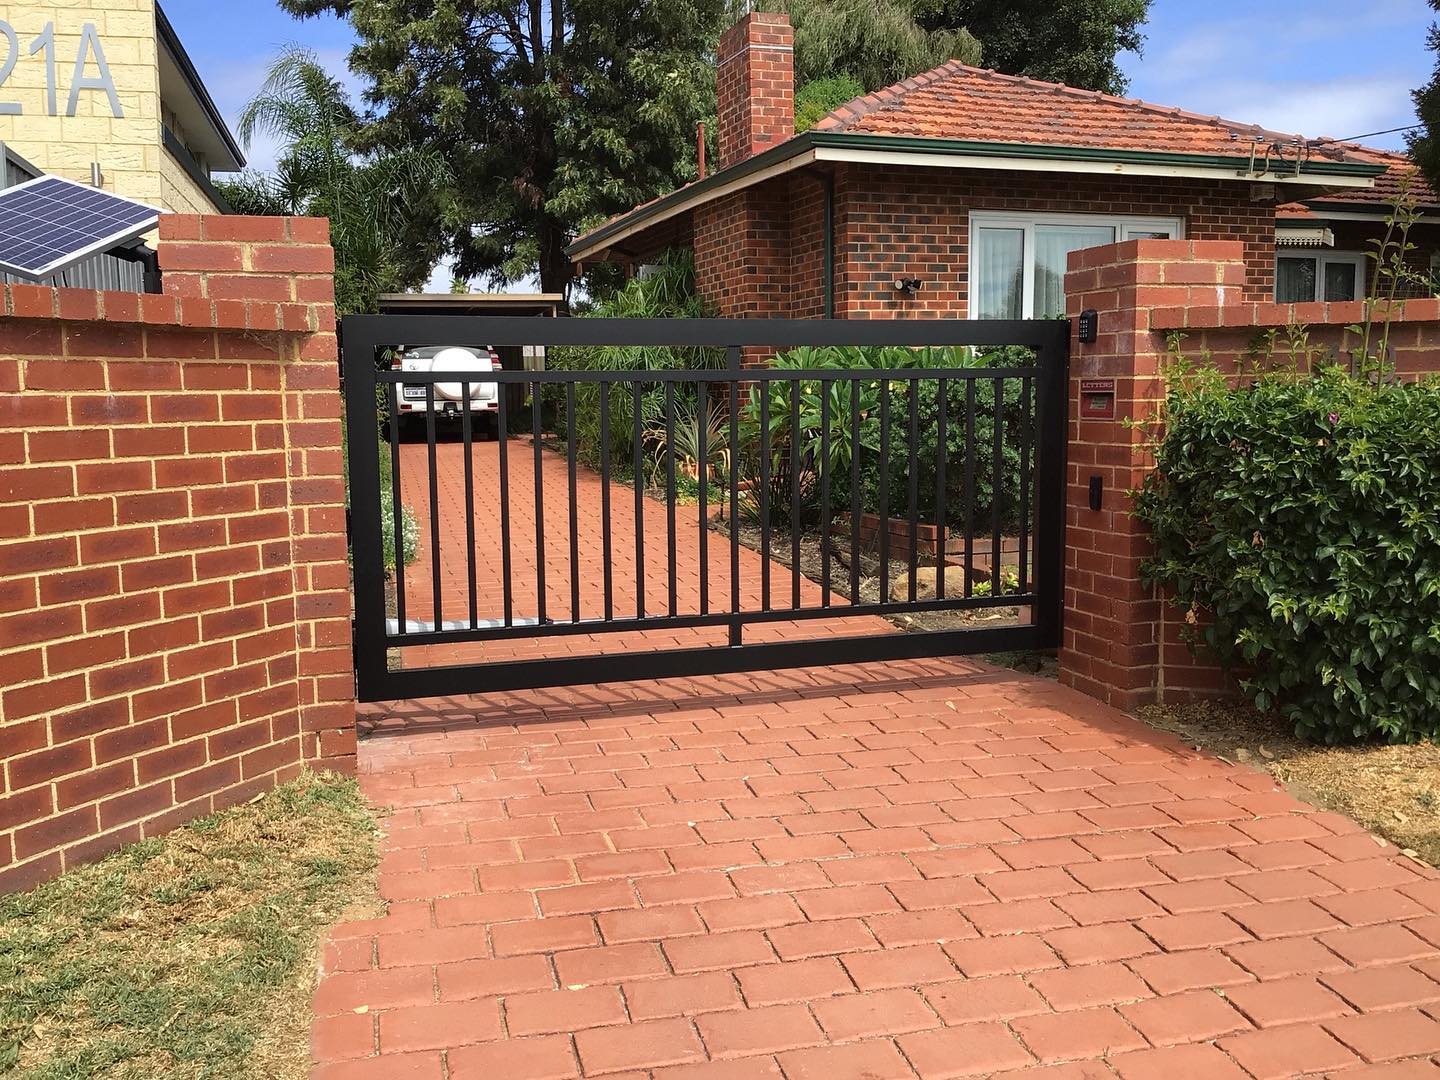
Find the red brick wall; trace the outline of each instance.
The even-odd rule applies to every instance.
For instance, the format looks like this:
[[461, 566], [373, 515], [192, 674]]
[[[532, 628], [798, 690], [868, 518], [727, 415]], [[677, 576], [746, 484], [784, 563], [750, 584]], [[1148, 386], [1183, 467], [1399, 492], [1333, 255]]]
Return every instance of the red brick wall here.
[[0, 671], [0, 761], [0, 891], [17, 889], [205, 812], [243, 800], [296, 772], [307, 759], [353, 769], [354, 710], [332, 283], [333, 258], [322, 219], [162, 217], [160, 253], [167, 293], [142, 295], [6, 286], [0, 330]]
[[[1088, 307], [1099, 312], [1099, 338], [1093, 345], [1072, 341], [1067, 498], [1067, 542], [1065, 635], [1060, 657], [1061, 680], [1119, 707], [1233, 693], [1234, 686], [1208, 654], [1194, 654], [1187, 643], [1183, 614], [1141, 584], [1139, 566], [1152, 550], [1143, 526], [1133, 517], [1127, 492], [1140, 487], [1154, 463], [1144, 445], [1145, 434], [1125, 421], [1153, 416], [1164, 394], [1161, 369], [1172, 330], [1185, 333], [1181, 348], [1194, 360], [1208, 352], [1219, 365], [1233, 369], [1264, 332], [1304, 324], [1311, 343], [1327, 350], [1329, 358], [1344, 359], [1354, 339], [1347, 327], [1365, 320], [1362, 303], [1284, 305], [1230, 301], [1246, 272], [1246, 250], [1242, 242], [1138, 241], [1074, 254], [1067, 279], [1067, 309], [1072, 319]], [[1391, 338], [1397, 370], [1410, 375], [1440, 371], [1440, 299], [1408, 300], [1397, 315]], [[1079, 380], [1115, 379], [1118, 415], [1114, 421], [1081, 420]], [[1105, 492], [1100, 512], [1088, 509], [1088, 480], [1099, 475]]]
[[727, 167], [794, 136], [793, 71], [793, 33], [786, 14], [752, 12], [722, 34], [717, 52], [718, 169]]
[[[1073, 176], [1058, 179], [1052, 174], [845, 165], [835, 169], [835, 315], [842, 318], [966, 317], [968, 313], [969, 217], [972, 210], [1019, 211], [1181, 217], [1189, 239], [1242, 241], [1245, 274], [1230, 299], [1270, 300], [1274, 291], [1274, 201], [1251, 201], [1249, 185], [1201, 180]], [[697, 208], [692, 218], [698, 289], [726, 317], [818, 317], [824, 313], [823, 204], [822, 173], [810, 169], [780, 177]], [[905, 298], [893, 287], [897, 277], [919, 278], [925, 283], [917, 297]]]
[[[845, 271], [836, 306], [843, 317], [966, 317], [968, 308], [969, 214], [977, 210], [1181, 217], [1189, 240], [1242, 239], [1246, 274], [1241, 284], [1247, 299], [1270, 299], [1274, 288], [1274, 201], [1251, 202], [1249, 185], [1217, 181], [1087, 176], [895, 167], [847, 166], [842, 173], [837, 256]], [[920, 278], [925, 284], [915, 299], [906, 299], [893, 287], [896, 277]]]

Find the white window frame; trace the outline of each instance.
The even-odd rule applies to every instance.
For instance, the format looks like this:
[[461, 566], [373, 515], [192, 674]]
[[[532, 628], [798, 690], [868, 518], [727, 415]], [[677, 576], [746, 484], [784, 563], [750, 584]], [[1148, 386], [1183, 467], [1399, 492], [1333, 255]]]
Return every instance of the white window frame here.
[[[1368, 282], [1367, 271], [1369, 260], [1364, 252], [1320, 250], [1297, 248], [1277, 249], [1276, 260], [1276, 278], [1274, 298], [1277, 303], [1281, 302], [1278, 295], [1279, 277], [1279, 264], [1281, 259], [1309, 259], [1316, 262], [1316, 293], [1323, 293], [1326, 267], [1331, 264], [1348, 264], [1356, 267], [1356, 301], [1365, 297]], [[1323, 295], [1317, 295], [1312, 302], [1324, 302]]]
[[1185, 221], [1180, 216], [1148, 216], [1030, 212], [988, 211], [970, 211], [969, 220], [967, 291], [967, 314], [970, 319], [980, 318], [977, 305], [972, 300], [977, 294], [978, 271], [976, 234], [979, 228], [997, 228], [1020, 229], [1024, 233], [1022, 253], [1022, 318], [1034, 318], [1035, 280], [1035, 227], [1051, 225], [1110, 226], [1116, 229], [1116, 243], [1133, 238], [1130, 234], [1169, 231], [1171, 239], [1185, 239]]

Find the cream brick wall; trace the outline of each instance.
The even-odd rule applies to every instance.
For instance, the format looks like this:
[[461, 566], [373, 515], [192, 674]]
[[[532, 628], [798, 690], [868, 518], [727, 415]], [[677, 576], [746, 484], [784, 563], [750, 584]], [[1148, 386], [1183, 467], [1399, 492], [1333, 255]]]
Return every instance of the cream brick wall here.
[[217, 209], [211, 199], [190, 177], [181, 164], [162, 148], [160, 157], [161, 191], [158, 203], [173, 212], [196, 214], [214, 214]]
[[[18, 103], [21, 115], [0, 115], [0, 139], [42, 170], [88, 183], [93, 162], [98, 162], [106, 178], [105, 189], [179, 212], [213, 212], [214, 207], [163, 147], [154, 0], [0, 0], [0, 18], [14, 30], [19, 53], [11, 75], [0, 88], [0, 102]], [[123, 117], [114, 117], [108, 95], [100, 89], [81, 89], [74, 117], [65, 115], [86, 23], [93, 24], [110, 71]], [[54, 24], [55, 116], [49, 114], [45, 51], [28, 52], [49, 23]], [[91, 52], [84, 73], [93, 78], [101, 74]], [[0, 62], [9, 43], [0, 33]]]

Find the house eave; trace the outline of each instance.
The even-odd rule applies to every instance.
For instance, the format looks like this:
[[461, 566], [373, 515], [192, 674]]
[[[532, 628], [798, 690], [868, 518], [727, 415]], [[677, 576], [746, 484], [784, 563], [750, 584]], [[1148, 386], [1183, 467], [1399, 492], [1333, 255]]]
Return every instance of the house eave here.
[[806, 166], [815, 160], [815, 150], [799, 145], [805, 136], [799, 136], [763, 153], [697, 182], [677, 190], [606, 224], [598, 229], [577, 239], [565, 249], [572, 262], [584, 261], [634, 235], [710, 201]]
[[1291, 187], [1334, 189], [1370, 189], [1387, 166], [1329, 161], [1285, 162], [1282, 167], [1257, 172], [1249, 156], [1203, 155], [1166, 152], [984, 142], [811, 130], [764, 153], [639, 208], [576, 240], [566, 250], [572, 261], [583, 261], [628, 237], [721, 196], [814, 162], [871, 164], [1177, 178], [1184, 177], [1270, 183]]
[[163, 8], [157, 2], [155, 9], [157, 37], [171, 59], [196, 107], [205, 118], [208, 136], [215, 144], [213, 168], [222, 172], [236, 171], [246, 166], [245, 156], [225, 121]]
[[[1278, 216], [1283, 219], [1305, 220], [1316, 219], [1342, 221], [1385, 222], [1394, 211], [1390, 204], [1342, 203], [1313, 203], [1307, 203], [1308, 210], [1306, 214], [1287, 214], [1282, 212]], [[1421, 223], [1433, 223], [1440, 214], [1440, 207], [1420, 206]]]

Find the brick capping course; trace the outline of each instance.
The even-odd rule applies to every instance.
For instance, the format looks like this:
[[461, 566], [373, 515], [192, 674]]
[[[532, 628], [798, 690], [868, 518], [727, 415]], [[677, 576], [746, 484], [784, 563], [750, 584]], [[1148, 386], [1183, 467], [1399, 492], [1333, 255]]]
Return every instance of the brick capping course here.
[[164, 215], [158, 245], [166, 292], [157, 296], [7, 284], [0, 321], [0, 670], [0, 892], [22, 889], [129, 843], [250, 797], [296, 774], [308, 762], [353, 772], [355, 748], [353, 676], [331, 248], [323, 219]]
[[[1295, 324], [1345, 326], [1363, 323], [1367, 314], [1367, 304], [1362, 301], [1318, 302], [1287, 304], [1273, 303], [1245, 303], [1210, 306], [1156, 308], [1150, 312], [1149, 329], [1157, 331], [1188, 329], [1251, 329], [1286, 326]], [[1393, 318], [1406, 323], [1440, 321], [1440, 299], [1408, 299], [1396, 302]], [[1374, 318], [1384, 319], [1387, 304], [1374, 304]]]

